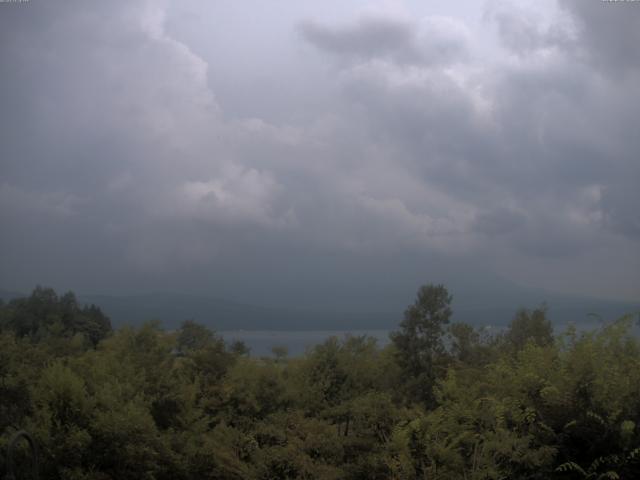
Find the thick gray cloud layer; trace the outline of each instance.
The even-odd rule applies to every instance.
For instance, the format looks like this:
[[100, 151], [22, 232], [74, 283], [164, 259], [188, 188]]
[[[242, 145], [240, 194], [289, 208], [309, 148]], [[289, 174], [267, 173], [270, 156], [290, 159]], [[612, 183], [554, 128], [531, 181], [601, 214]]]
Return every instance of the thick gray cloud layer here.
[[[0, 92], [0, 254], [2, 287], [25, 289], [38, 282], [81, 291], [172, 290], [204, 292], [264, 302], [322, 305], [341, 302], [361, 307], [374, 297], [382, 303], [409, 295], [420, 281], [442, 281], [469, 286], [510, 281], [552, 290], [632, 299], [640, 294], [639, 140], [636, 123], [640, 113], [640, 4], [562, 1], [543, 17], [519, 4], [488, 2], [480, 31], [454, 15], [419, 14], [410, 6], [365, 8], [359, 13], [299, 11], [296, 2], [282, 2], [277, 28], [270, 31], [268, 17], [255, 28], [229, 6], [201, 1], [32, 2], [0, 5], [0, 53], [3, 88]], [[478, 46], [485, 37], [496, 41], [489, 51]]]
[[418, 25], [405, 19], [379, 16], [362, 17], [355, 25], [349, 25], [337, 28], [322, 25], [312, 21], [302, 22], [300, 28], [304, 38], [319, 48], [341, 56], [349, 56], [350, 61], [382, 59], [400, 64], [431, 65], [438, 65], [450, 63], [466, 53], [466, 39], [464, 27], [449, 19], [436, 17], [424, 19], [423, 25]]

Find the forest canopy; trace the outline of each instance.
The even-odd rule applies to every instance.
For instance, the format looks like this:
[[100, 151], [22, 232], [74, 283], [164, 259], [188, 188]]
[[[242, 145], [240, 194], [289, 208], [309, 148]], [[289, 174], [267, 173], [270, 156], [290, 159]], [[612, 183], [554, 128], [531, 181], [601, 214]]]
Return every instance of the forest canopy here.
[[[40, 454], [40, 477], [50, 479], [489, 479], [555, 479], [640, 478], [640, 342], [634, 333], [634, 318], [629, 316], [604, 324], [596, 330], [554, 332], [545, 308], [517, 311], [506, 330], [496, 333], [451, 321], [451, 296], [443, 285], [423, 285], [388, 344], [382, 347], [368, 336], [331, 337], [297, 357], [289, 357], [285, 349], [274, 349], [273, 357], [252, 357], [243, 343], [228, 344], [222, 337], [198, 322], [185, 321], [177, 331], [165, 331], [157, 321], [115, 330], [99, 307], [79, 305], [73, 292], [58, 296], [52, 289], [37, 287], [30, 296], [0, 304], [0, 473], [4, 477], [6, 445], [18, 430], [26, 430], [35, 438]], [[23, 475], [30, 466], [25, 449], [17, 452], [16, 463]]]

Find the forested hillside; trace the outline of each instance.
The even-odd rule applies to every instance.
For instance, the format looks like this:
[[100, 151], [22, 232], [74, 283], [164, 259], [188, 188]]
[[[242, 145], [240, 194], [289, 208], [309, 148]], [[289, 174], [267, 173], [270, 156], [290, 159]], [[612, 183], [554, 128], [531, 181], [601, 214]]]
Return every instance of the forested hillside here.
[[[228, 344], [206, 327], [188, 320], [177, 331], [166, 332], [156, 323], [113, 330], [108, 318], [96, 306], [81, 307], [71, 293], [60, 296], [50, 289], [37, 288], [30, 296], [0, 304], [0, 476], [4, 477], [6, 445], [17, 430], [24, 429], [34, 436], [40, 452], [40, 477], [50, 479], [486, 479], [640, 479], [640, 341], [632, 332], [634, 320], [630, 315], [590, 332], [554, 332], [543, 308], [517, 312], [506, 331], [493, 335], [465, 324], [451, 322], [451, 296], [444, 286], [423, 286], [384, 349], [367, 337], [330, 338], [300, 357], [289, 358], [284, 349], [275, 349], [271, 358], [250, 357], [243, 343]], [[19, 450], [15, 460], [19, 469], [29, 469], [26, 451]]]

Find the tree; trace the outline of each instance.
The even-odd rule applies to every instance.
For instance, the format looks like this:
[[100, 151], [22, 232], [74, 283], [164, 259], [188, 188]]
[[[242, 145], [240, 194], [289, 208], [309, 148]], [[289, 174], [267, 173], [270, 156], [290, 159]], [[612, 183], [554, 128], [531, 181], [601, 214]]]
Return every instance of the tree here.
[[415, 303], [407, 308], [404, 314], [404, 319], [400, 325], [400, 331], [393, 332], [390, 336], [397, 349], [397, 360], [404, 373], [407, 377], [410, 393], [416, 400], [424, 402], [428, 405], [433, 403], [433, 385], [437, 376], [438, 364], [442, 362], [445, 352], [443, 340], [444, 328], [448, 323], [452, 314], [451, 305], [452, 297], [443, 285], [434, 285], [430, 284], [421, 287], [418, 291]]
[[177, 347], [180, 352], [184, 354], [191, 351], [200, 350], [212, 344], [215, 339], [213, 333], [207, 327], [192, 320], [187, 320], [182, 322], [177, 340]]
[[0, 320], [4, 325], [3, 329], [12, 330], [18, 337], [29, 337], [39, 340], [46, 338], [72, 338], [79, 333], [94, 347], [102, 340], [111, 334], [112, 330], [109, 318], [95, 305], [85, 306], [81, 308], [73, 292], [69, 292], [59, 297], [53, 289], [37, 286], [29, 297], [13, 299], [3, 310]]
[[530, 312], [525, 309], [519, 310], [509, 326], [505, 335], [505, 339], [508, 345], [516, 351], [520, 350], [530, 341], [541, 347], [552, 345], [554, 341], [553, 332], [553, 328], [550, 321], [546, 317], [547, 307], [544, 305]]
[[275, 358], [276, 363], [283, 363], [286, 361], [289, 351], [288, 353], [288, 349], [286, 346], [276, 345], [277, 346], [273, 346], [271, 350]]
[[480, 334], [471, 325], [464, 323], [454, 323], [449, 327], [450, 347], [452, 355], [458, 360], [463, 363], [470, 364], [477, 360], [480, 343]]

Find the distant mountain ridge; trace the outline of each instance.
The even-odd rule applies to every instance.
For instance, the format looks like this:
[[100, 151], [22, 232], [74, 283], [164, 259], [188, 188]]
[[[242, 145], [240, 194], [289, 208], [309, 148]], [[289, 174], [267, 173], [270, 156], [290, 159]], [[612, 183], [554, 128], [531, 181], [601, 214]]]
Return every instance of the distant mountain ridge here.
[[[349, 312], [334, 310], [265, 307], [199, 295], [168, 293], [154, 293], [142, 295], [122, 296], [77, 294], [80, 303], [97, 305], [110, 317], [114, 326], [138, 325], [148, 320], [160, 320], [165, 328], [172, 329], [177, 328], [183, 320], [192, 319], [215, 330], [268, 330], [281, 331], [395, 329], [403, 318], [403, 311]], [[640, 311], [640, 305], [635, 303], [565, 297], [554, 295], [546, 301], [549, 308], [549, 317], [555, 325], [590, 323], [595, 324], [600, 317], [604, 321]], [[481, 306], [457, 305], [454, 297], [452, 321], [459, 321], [478, 326], [504, 326], [512, 319], [518, 308], [536, 308], [540, 303], [513, 303], [509, 305]], [[16, 292], [0, 290], [0, 298], [6, 300], [27, 295]]]

